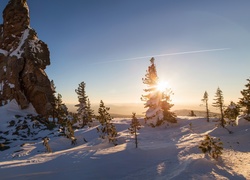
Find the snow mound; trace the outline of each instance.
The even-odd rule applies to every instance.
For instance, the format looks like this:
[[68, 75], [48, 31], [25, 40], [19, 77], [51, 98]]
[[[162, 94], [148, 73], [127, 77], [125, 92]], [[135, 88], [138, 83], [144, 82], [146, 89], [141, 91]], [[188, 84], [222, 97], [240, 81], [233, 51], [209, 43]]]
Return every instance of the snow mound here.
[[11, 101], [7, 104], [3, 106], [0, 106], [0, 114], [1, 114], [0, 118], [0, 122], [4, 121], [5, 119], [12, 118], [10, 117], [14, 115], [12, 114], [16, 114], [24, 116], [28, 114], [30, 114], [37, 115], [36, 111], [32, 104], [29, 104], [29, 107], [25, 109], [21, 110], [21, 109], [17, 102], [15, 101], [17, 100], [13, 100]]
[[32, 107], [31, 103], [27, 109], [21, 110], [18, 104], [14, 99], [6, 105], [1, 107], [0, 108], [0, 146], [1, 144], [0, 150], [2, 151], [11, 148], [11, 149], [19, 144], [21, 140], [21, 144], [27, 142], [40, 140], [45, 137], [51, 137], [59, 135], [59, 128], [51, 129], [50, 131], [50, 124], [43, 118], [38, 115], [37, 114], [33, 106]]

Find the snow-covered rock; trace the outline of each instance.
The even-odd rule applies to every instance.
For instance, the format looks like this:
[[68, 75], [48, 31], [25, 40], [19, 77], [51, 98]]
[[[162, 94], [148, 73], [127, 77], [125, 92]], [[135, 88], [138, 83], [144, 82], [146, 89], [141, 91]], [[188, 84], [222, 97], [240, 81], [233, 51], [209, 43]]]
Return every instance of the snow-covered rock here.
[[51, 103], [54, 101], [53, 96], [53, 91], [51, 87], [50, 82], [44, 70], [48, 64], [50, 66], [50, 53], [48, 47], [43, 41], [39, 40], [35, 31], [35, 30], [30, 27], [29, 9], [26, 0], [10, 0], [3, 12], [3, 25], [0, 25], [0, 80], [1, 84], [0, 91], [0, 101], [5, 104], [10, 100], [15, 99], [22, 109], [27, 108], [31, 102], [39, 114], [46, 115], [49, 113], [52, 107]]

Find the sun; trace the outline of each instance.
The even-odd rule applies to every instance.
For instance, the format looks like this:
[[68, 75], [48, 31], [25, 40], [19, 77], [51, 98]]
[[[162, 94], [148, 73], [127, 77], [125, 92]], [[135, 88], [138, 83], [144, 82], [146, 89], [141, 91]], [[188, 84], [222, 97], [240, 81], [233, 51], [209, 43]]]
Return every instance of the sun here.
[[161, 81], [159, 82], [158, 82], [157, 86], [157, 90], [162, 92], [165, 91], [166, 91], [166, 90], [169, 86], [168, 82], [166, 81]]

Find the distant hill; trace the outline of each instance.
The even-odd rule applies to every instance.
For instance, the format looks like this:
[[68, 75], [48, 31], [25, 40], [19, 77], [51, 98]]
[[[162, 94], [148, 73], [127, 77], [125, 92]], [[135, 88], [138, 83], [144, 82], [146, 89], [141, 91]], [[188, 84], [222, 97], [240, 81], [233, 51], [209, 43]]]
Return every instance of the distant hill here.
[[[179, 110], [174, 110], [173, 112], [178, 116], [190, 116], [191, 110], [187, 109], [181, 109]], [[111, 113], [111, 116], [114, 118], [131, 118], [132, 114], [131, 115], [125, 114], [121, 114]], [[193, 110], [195, 115], [199, 117], [206, 117], [206, 112], [204, 111], [197, 110]], [[220, 115], [219, 113], [211, 112], [210, 113], [210, 117], [219, 117]], [[135, 116], [139, 117], [143, 117], [146, 115], [141, 114], [139, 114]]]
[[[174, 113], [176, 113], [177, 116], [189, 116], [191, 112], [191, 110], [187, 109], [182, 109], [180, 110], [175, 110]], [[195, 115], [201, 117], [206, 117], [206, 112], [204, 111], [197, 110], [193, 110]], [[219, 113], [211, 112], [210, 113], [210, 117], [219, 117]]]
[[[145, 112], [146, 109], [142, 106], [141, 105], [141, 104], [132, 103], [130, 104], [108, 104], [105, 106], [110, 107], [110, 113], [113, 118], [131, 118], [132, 114], [132, 112], [136, 112], [136, 116], [139, 117], [143, 117], [146, 115], [142, 113]], [[177, 116], [189, 116], [191, 111], [192, 110], [193, 110], [196, 116], [204, 117], [206, 116], [206, 112], [201, 110], [185, 109], [179, 109], [177, 110], [173, 110], [173, 112], [175, 112]], [[76, 108], [75, 105], [71, 104], [67, 104], [67, 106], [71, 112], [76, 112]], [[98, 112], [99, 104], [94, 104], [93, 103], [92, 108], [97, 116], [98, 114]], [[210, 116], [213, 117], [219, 116], [219, 113], [214, 112], [210, 112]]]
[[[127, 115], [123, 114], [117, 114], [111, 113], [111, 116], [114, 118], [132, 118], [132, 112], [131, 115], [125, 114]], [[136, 117], [138, 118], [142, 118], [146, 115], [139, 114], [136, 114]]]

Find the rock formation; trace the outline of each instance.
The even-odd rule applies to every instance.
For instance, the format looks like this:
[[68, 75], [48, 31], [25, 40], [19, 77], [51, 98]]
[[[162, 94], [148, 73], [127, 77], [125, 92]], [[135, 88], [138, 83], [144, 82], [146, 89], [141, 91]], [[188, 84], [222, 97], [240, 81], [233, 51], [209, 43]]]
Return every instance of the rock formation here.
[[48, 115], [52, 108], [52, 103], [54, 102], [52, 86], [49, 79], [44, 71], [47, 65], [50, 65], [50, 53], [48, 47], [43, 41], [39, 40], [35, 31], [30, 26], [29, 9], [26, 0], [10, 0], [3, 12], [3, 23], [0, 27], [0, 105], [7, 104], [10, 100], [15, 99], [22, 109], [27, 108], [30, 102], [39, 114]]

